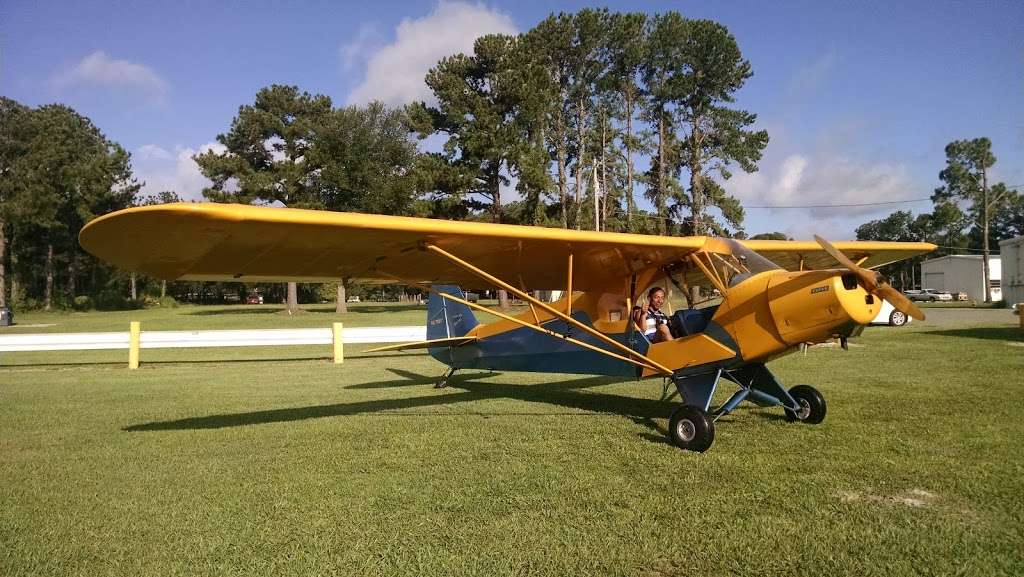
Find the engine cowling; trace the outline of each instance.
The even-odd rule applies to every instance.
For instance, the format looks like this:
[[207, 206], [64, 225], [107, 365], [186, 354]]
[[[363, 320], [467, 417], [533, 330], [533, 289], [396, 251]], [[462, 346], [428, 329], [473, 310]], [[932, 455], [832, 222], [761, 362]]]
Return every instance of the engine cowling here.
[[774, 275], [769, 281], [767, 295], [772, 316], [779, 335], [786, 343], [792, 345], [808, 342], [821, 342], [837, 336], [845, 336], [854, 326], [867, 324], [879, 313], [881, 302], [859, 285], [855, 276], [847, 272], [835, 270], [781, 272]]

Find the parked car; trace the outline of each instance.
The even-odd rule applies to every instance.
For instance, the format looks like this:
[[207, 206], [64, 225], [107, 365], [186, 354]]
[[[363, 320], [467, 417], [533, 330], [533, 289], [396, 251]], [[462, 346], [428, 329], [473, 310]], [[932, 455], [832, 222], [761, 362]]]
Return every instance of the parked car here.
[[245, 303], [251, 305], [264, 304], [262, 295], [255, 294], [251, 294], [247, 296]]
[[360, 303], [361, 301], [359, 296], [351, 296], [347, 298], [347, 302], [350, 303]]
[[924, 301], [928, 302], [943, 301], [953, 301], [953, 296], [949, 293], [927, 288], [920, 290], [909, 290], [904, 293], [911, 301]]
[[910, 323], [912, 319], [902, 312], [894, 308], [888, 301], [882, 300], [882, 305], [878, 314], [871, 322], [872, 325], [887, 325], [897, 327]]

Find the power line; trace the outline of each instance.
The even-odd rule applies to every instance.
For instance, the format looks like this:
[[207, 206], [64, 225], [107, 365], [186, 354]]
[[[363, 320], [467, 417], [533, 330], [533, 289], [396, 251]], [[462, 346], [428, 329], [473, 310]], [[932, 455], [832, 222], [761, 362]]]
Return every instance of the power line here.
[[820, 208], [837, 208], [888, 205], [931, 201], [931, 197], [925, 198], [891, 201], [860, 203], [832, 204], [802, 205], [775, 205], [755, 206], [743, 205], [743, 209], [797, 209]]
[[[962, 247], [942, 245], [935, 245], [939, 248], [951, 249], [958, 251], [968, 251], [980, 253], [984, 253], [984, 249], [978, 249], [967, 247]], [[998, 249], [994, 249], [990, 248], [989, 252], [991, 256], [998, 256], [999, 254]]]

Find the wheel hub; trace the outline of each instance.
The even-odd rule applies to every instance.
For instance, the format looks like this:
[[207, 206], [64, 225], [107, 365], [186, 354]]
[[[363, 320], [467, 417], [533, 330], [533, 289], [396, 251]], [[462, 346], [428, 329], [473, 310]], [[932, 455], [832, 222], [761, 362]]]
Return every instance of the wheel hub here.
[[811, 410], [810, 403], [805, 399], [801, 398], [797, 400], [800, 407], [796, 414], [797, 418], [800, 420], [806, 420], [810, 416]]
[[676, 435], [682, 440], [686, 442], [692, 441], [696, 434], [696, 428], [692, 421], [685, 419], [681, 419], [676, 426]]

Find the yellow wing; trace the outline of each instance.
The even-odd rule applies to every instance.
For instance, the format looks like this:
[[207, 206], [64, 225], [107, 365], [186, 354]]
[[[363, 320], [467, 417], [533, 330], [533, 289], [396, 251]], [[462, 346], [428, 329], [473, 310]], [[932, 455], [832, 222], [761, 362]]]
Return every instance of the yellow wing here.
[[87, 251], [120, 267], [164, 279], [321, 282], [347, 278], [369, 281], [393, 281], [395, 276], [411, 282], [452, 283], [473, 287], [482, 285], [478, 278], [435, 254], [420, 249], [428, 242], [505, 279], [532, 289], [565, 288], [568, 254], [574, 254], [574, 286], [581, 290], [603, 287], [634, 272], [674, 261], [702, 246], [703, 238], [661, 237], [404, 217], [235, 205], [182, 203], [131, 208], [95, 219], [82, 230], [79, 241]]
[[[565, 288], [568, 256], [573, 255], [573, 287], [582, 291], [617, 286], [631, 274], [672, 263], [703, 247], [706, 237], [666, 237], [376, 215], [236, 205], [182, 203], [131, 208], [97, 218], [82, 230], [79, 241], [87, 251], [120, 267], [163, 279], [320, 282], [341, 279], [390, 282], [397, 278], [416, 283], [452, 283], [479, 288], [479, 279], [442, 257], [421, 248], [430, 243], [512, 283], [531, 289]], [[744, 243], [787, 268], [797, 268], [802, 257], [806, 268], [825, 268], [836, 265], [815, 242], [749, 241]], [[867, 256], [866, 266], [875, 266], [930, 251], [935, 246], [922, 243], [839, 242], [834, 244], [856, 260]]]
[[[839, 268], [838, 264], [816, 241], [793, 241], [747, 240], [742, 243], [787, 270], [813, 270]], [[865, 268], [874, 268], [930, 252], [937, 248], [934, 244], [919, 242], [850, 241], [831, 243], [855, 262], [865, 259], [860, 265]]]

